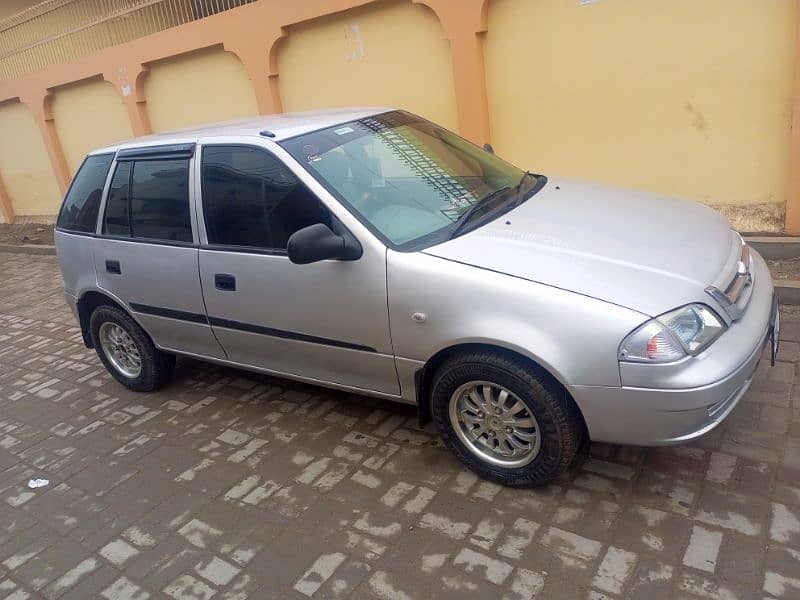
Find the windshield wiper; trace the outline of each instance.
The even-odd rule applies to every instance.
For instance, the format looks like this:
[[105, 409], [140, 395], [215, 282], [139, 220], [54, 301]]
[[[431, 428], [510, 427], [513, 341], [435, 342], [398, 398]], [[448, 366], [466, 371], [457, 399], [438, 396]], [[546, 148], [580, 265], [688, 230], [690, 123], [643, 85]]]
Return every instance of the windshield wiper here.
[[538, 177], [529, 171], [525, 171], [522, 175], [516, 187], [518, 191], [522, 186], [525, 180], [529, 177]]
[[490, 204], [493, 199], [513, 189], [507, 186], [492, 192], [474, 204], [459, 216], [451, 233], [449, 239], [455, 238], [464, 228], [464, 227], [478, 215], [488, 209]]
[[536, 177], [534, 174], [526, 170], [521, 177], [518, 183], [514, 188], [517, 195], [511, 207], [514, 208], [520, 204], [521, 204], [524, 199], [523, 195], [521, 193], [522, 187], [525, 181], [529, 177]]
[[525, 181], [529, 177], [536, 177], [533, 173], [526, 171], [522, 175], [518, 183], [512, 188], [508, 186], [501, 188], [490, 193], [474, 204], [459, 216], [451, 233], [448, 239], [453, 239], [464, 230], [465, 226], [480, 214], [489, 209], [492, 200], [511, 191], [515, 193], [516, 197], [513, 203], [512, 207], [516, 207], [521, 201], [523, 197], [521, 193], [522, 187]]

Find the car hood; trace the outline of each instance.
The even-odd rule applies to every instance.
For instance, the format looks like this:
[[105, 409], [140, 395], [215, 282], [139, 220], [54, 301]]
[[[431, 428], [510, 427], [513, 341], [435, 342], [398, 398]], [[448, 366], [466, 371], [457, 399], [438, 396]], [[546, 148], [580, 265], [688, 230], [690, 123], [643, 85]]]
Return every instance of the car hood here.
[[569, 180], [549, 180], [543, 189], [518, 207], [487, 224], [454, 239], [424, 250], [428, 254], [587, 295], [654, 316], [693, 301], [704, 301], [706, 286], [717, 283], [740, 242], [725, 218], [710, 208], [697, 203]]

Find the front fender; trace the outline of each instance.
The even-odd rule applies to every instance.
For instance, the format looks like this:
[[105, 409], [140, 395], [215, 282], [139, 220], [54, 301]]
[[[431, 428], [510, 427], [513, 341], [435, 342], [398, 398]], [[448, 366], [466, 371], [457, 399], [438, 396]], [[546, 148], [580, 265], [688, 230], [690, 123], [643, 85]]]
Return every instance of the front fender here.
[[461, 344], [482, 344], [503, 347], [527, 357], [547, 370], [564, 385], [589, 385], [620, 386], [618, 347], [622, 337], [649, 317], [632, 310], [579, 294], [421, 253], [403, 253], [388, 251], [387, 258], [388, 299], [393, 346], [398, 359], [423, 364], [443, 349]]

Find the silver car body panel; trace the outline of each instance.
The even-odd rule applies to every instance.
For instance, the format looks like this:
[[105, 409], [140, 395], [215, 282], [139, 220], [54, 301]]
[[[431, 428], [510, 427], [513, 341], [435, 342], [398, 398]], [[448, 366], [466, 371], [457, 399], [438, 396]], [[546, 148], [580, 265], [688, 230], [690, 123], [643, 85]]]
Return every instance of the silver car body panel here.
[[74, 298], [81, 297], [86, 291], [97, 289], [97, 279], [94, 264], [94, 238], [88, 236], [72, 234], [55, 230], [55, 241], [64, 283], [64, 291]]
[[180, 351], [172, 351], [176, 354], [205, 361], [216, 364], [245, 370], [257, 373], [284, 378], [341, 391], [351, 392], [377, 398], [408, 404], [416, 404], [416, 400], [407, 400], [403, 397], [370, 389], [360, 388], [356, 386], [341, 384], [332, 381], [315, 379], [273, 369], [260, 367], [247, 363], [239, 363], [230, 360], [217, 358]]
[[[264, 117], [142, 138], [94, 152], [99, 153], [143, 146], [189, 142], [199, 144], [191, 163], [191, 205], [195, 244], [180, 246], [103, 238], [99, 225], [95, 236], [56, 231], [56, 243], [65, 283], [65, 296], [72, 308], [88, 291], [101, 291], [126, 308], [162, 349], [214, 362], [389, 399], [416, 403], [418, 374], [439, 351], [466, 344], [489, 345], [513, 351], [536, 362], [560, 381], [578, 404], [593, 440], [621, 443], [652, 444], [680, 443], [707, 432], [728, 415], [749, 385], [768, 332], [773, 288], [764, 260], [750, 252], [750, 280], [732, 312], [706, 290], [711, 287], [728, 292], [741, 269], [742, 241], [721, 216], [701, 205], [574, 181], [552, 180], [532, 198], [505, 215], [455, 239], [418, 252], [391, 251], [276, 142], [292, 136], [377, 113], [387, 109], [354, 109]], [[208, 248], [200, 200], [200, 157], [205, 143], [256, 145], [275, 153], [361, 243], [364, 256], [353, 262], [325, 261], [296, 266], [284, 255], [240, 252]], [[619, 362], [618, 345], [627, 334], [652, 317], [691, 302], [704, 302], [724, 319], [729, 329], [701, 354], [665, 366]], [[237, 292], [220, 291], [213, 286], [215, 273], [236, 274]], [[193, 320], [160, 315], [142, 306], [204, 317]], [[106, 272], [105, 260], [119, 260], [123, 277]], [[245, 324], [258, 331], [226, 326], [228, 322]], [[103, 212], [112, 167], [100, 207]], [[266, 128], [274, 138], [258, 135]]]
[[[616, 352], [621, 339], [619, 332], [629, 332], [647, 318], [643, 314], [571, 292], [421, 253], [402, 253], [389, 250], [388, 256], [389, 306], [395, 352], [401, 358], [424, 362], [441, 350], [464, 344], [486, 344], [508, 349], [534, 360], [564, 384], [572, 382], [597, 385], [620, 386], [619, 370]], [[424, 315], [425, 321], [419, 324], [411, 317], [416, 313]]]
[[673, 389], [691, 389], [705, 386], [722, 379], [736, 367], [744, 364], [756, 346], [763, 341], [772, 308], [773, 286], [768, 268], [762, 257], [753, 251], [754, 277], [757, 282], [753, 289], [753, 293], [747, 308], [742, 317], [734, 323], [710, 346], [698, 356], [689, 357], [675, 363], [655, 365], [629, 362], [620, 362], [621, 383], [626, 386], [646, 388]]
[[[179, 350], [221, 358], [226, 357], [205, 318], [205, 310], [197, 272], [198, 249], [194, 247], [184, 247], [96, 237], [94, 241], [94, 255], [98, 289], [111, 293], [114, 297], [122, 299], [125, 306], [133, 313], [158, 346], [164, 349]], [[117, 261], [121, 269], [120, 275], [107, 272], [105, 264], [107, 260]], [[175, 317], [168, 317], [171, 310]]]
[[[200, 274], [208, 312], [214, 332], [232, 361], [281, 371], [315, 379], [397, 394], [399, 390], [390, 341], [386, 305], [385, 262], [381, 255], [352, 262], [323, 261], [309, 265], [293, 265], [285, 255], [275, 256], [201, 249], [200, 254]], [[217, 273], [235, 275], [237, 288], [235, 292], [215, 289], [214, 277]]]
[[496, 220], [455, 239], [425, 250], [429, 254], [573, 291], [655, 316], [685, 304], [705, 299], [704, 289], [719, 277], [730, 257], [732, 239], [737, 237], [723, 217], [708, 207], [695, 203], [665, 198], [594, 184], [552, 179], [533, 198]]
[[[709, 432], [727, 417], [750, 386], [754, 374], [760, 362], [769, 333], [769, 315], [772, 302], [772, 285], [756, 290], [752, 314], [747, 314], [747, 323], [741, 323], [730, 329], [704, 353], [710, 368], [703, 364], [704, 379], [697, 378], [698, 363], [689, 360], [679, 377], [674, 377], [672, 383], [681, 383], [681, 387], [669, 388], [639, 387], [626, 385], [618, 387], [567, 386], [582, 411], [593, 440], [614, 442], [620, 440], [628, 444], [653, 445], [667, 445], [687, 442]], [[608, 414], [624, 414], [628, 430], [623, 436]], [[690, 381], [705, 382], [697, 387], [684, 387]], [[725, 335], [731, 336], [723, 342]]]
[[681, 443], [701, 435], [720, 423], [730, 412], [747, 389], [760, 360], [769, 332], [769, 323], [773, 300], [773, 288], [768, 269], [763, 259], [753, 251], [755, 284], [751, 300], [744, 315], [713, 344], [698, 356], [667, 365], [647, 365], [621, 362], [622, 387], [568, 385], [569, 389], [584, 414], [592, 439], [603, 441], [620, 440], [620, 433], [608, 414], [624, 414], [628, 431], [623, 437], [626, 443], [647, 445]]

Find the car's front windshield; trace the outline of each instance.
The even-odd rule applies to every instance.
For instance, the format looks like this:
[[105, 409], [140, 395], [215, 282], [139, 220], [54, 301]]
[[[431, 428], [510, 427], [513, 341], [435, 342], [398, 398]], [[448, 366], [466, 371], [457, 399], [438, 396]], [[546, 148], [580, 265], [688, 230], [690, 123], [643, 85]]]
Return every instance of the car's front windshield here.
[[[402, 111], [392, 111], [302, 135], [282, 142], [283, 147], [329, 190], [347, 205], [366, 224], [394, 247], [410, 249], [437, 243], [465, 230], [463, 221], [487, 214], [500, 214], [499, 209], [513, 199], [523, 199], [537, 189], [544, 178], [527, 177], [523, 171], [433, 123]], [[469, 210], [484, 201], [487, 210]]]

